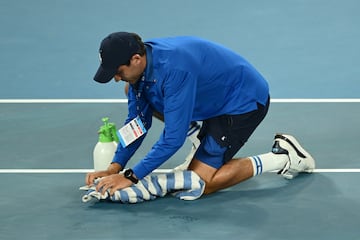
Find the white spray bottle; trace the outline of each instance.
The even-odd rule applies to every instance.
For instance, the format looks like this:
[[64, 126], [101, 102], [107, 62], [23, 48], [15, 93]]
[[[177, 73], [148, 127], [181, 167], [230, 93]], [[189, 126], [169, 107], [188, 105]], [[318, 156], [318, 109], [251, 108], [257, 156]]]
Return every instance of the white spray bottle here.
[[113, 159], [119, 141], [116, 132], [116, 128], [115, 124], [111, 123], [108, 122], [109, 118], [106, 117], [102, 119], [102, 120], [104, 124], [105, 125], [101, 126], [98, 132], [99, 136], [99, 140], [95, 146], [93, 153], [94, 169], [95, 171], [99, 171], [106, 170]]

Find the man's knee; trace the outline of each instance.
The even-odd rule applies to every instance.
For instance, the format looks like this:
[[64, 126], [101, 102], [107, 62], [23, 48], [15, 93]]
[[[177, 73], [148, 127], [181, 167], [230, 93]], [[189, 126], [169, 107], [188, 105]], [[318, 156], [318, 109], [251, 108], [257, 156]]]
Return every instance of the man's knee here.
[[218, 169], [212, 167], [204, 163], [199, 160], [194, 158], [191, 162], [188, 168], [188, 170], [194, 171], [206, 184], [205, 187], [205, 193], [209, 192], [207, 191], [210, 190], [211, 190], [212, 182], [214, 176]]

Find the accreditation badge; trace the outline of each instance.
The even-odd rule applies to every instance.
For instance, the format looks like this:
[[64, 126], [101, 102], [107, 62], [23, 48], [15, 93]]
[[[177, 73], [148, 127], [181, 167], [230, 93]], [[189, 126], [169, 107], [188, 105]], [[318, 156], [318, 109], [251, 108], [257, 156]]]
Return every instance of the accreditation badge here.
[[118, 130], [119, 141], [124, 148], [139, 138], [146, 133], [146, 129], [143, 124], [139, 116], [135, 118]]

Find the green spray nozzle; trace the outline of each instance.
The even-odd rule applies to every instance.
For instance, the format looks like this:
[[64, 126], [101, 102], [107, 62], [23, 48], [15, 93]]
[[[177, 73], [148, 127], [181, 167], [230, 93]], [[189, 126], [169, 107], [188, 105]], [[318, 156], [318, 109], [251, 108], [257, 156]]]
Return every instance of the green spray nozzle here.
[[109, 123], [109, 119], [108, 117], [104, 117], [103, 119], [102, 117], [103, 125], [104, 126], [101, 126], [98, 132], [99, 136], [99, 142], [113, 142], [111, 141], [119, 142], [117, 135], [116, 131], [117, 133], [116, 127], [114, 123]]

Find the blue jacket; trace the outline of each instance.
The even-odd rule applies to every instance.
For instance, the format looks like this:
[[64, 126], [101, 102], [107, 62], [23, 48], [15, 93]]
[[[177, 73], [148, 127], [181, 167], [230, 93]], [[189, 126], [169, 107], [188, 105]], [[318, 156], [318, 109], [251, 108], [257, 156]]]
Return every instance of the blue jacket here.
[[[268, 83], [255, 68], [241, 56], [221, 45], [195, 37], [173, 37], [155, 39], [145, 42], [147, 49], [147, 64], [144, 76], [136, 85], [130, 85], [128, 99], [128, 107], [129, 113], [125, 124], [139, 115], [148, 130], [151, 126], [153, 109], [163, 114], [165, 119], [165, 127], [159, 139], [145, 157], [133, 167], [133, 171], [140, 180], [157, 168], [168, 159], [184, 144], [188, 128], [191, 121], [203, 120], [225, 114], [242, 114], [257, 109], [257, 102], [265, 106], [269, 93]], [[128, 161], [141, 144], [146, 134], [124, 149], [119, 143], [113, 161], [124, 167]]]

